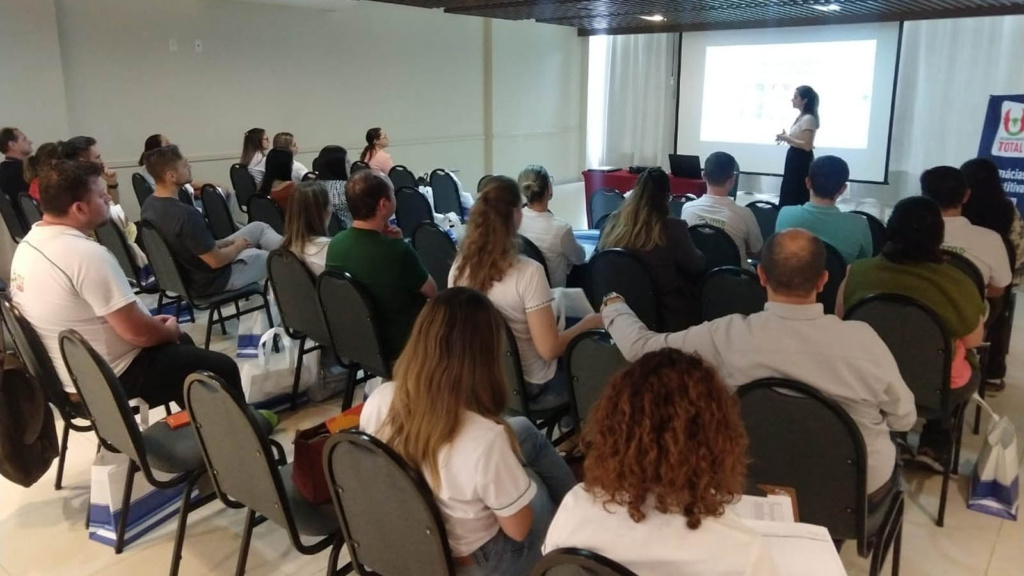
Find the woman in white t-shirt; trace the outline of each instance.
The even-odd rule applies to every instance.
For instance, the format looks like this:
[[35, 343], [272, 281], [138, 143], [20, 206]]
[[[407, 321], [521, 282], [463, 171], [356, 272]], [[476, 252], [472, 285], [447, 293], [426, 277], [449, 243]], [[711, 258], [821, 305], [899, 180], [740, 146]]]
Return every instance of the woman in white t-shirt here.
[[586, 253], [573, 234], [571, 225], [553, 215], [548, 207], [553, 195], [553, 188], [550, 175], [543, 166], [529, 165], [520, 173], [518, 181], [522, 195], [526, 199], [527, 205], [523, 210], [523, 218], [518, 232], [533, 242], [540, 250], [545, 258], [552, 287], [564, 287], [567, 276], [573, 265], [579, 265], [585, 262]]
[[507, 404], [502, 366], [503, 319], [483, 294], [466, 288], [450, 288], [426, 303], [394, 368], [394, 381], [382, 385], [368, 398], [360, 417], [360, 428], [386, 442], [413, 467], [422, 471], [439, 505], [458, 576], [494, 575], [525, 576], [540, 557], [540, 548], [555, 508], [576, 482], [570, 470], [541, 432], [523, 418], [502, 419]]
[[542, 266], [535, 261], [518, 254], [516, 236], [522, 219], [521, 198], [517, 182], [505, 176], [492, 176], [485, 183], [470, 213], [461, 247], [449, 275], [449, 286], [466, 286], [485, 293], [500, 312], [515, 336], [521, 360], [524, 377], [529, 386], [530, 402], [539, 409], [547, 408], [564, 402], [568, 397], [568, 380], [563, 371], [558, 369], [558, 360], [564, 353], [569, 342], [578, 334], [590, 329], [604, 328], [600, 314], [590, 314], [569, 330], [559, 331], [552, 306], [553, 296]]
[[327, 188], [319, 181], [309, 181], [297, 185], [289, 200], [289, 207], [285, 221], [285, 232], [282, 248], [290, 251], [302, 259], [314, 275], [319, 275], [324, 271], [328, 246], [331, 240], [327, 233], [327, 227], [331, 213], [331, 204]]
[[248, 170], [253, 177], [257, 186], [261, 185], [265, 170], [265, 163], [267, 154], [270, 144], [270, 140], [264, 128], [253, 128], [245, 133], [243, 141], [243, 150], [239, 163], [248, 168]]
[[776, 576], [776, 566], [757, 531], [747, 526], [726, 507], [743, 490], [747, 456], [747, 440], [737, 402], [713, 368], [694, 355], [670, 348], [649, 353], [613, 376], [585, 422], [581, 446], [585, 450], [584, 484], [578, 485], [565, 498], [550, 527], [544, 546], [544, 552], [566, 547], [584, 548], [615, 560], [641, 576], [665, 576], [687, 574], [706, 576]]
[[790, 146], [787, 152], [779, 203], [780, 207], [805, 204], [809, 199], [809, 191], [806, 184], [810, 166], [814, 159], [813, 153], [815, 134], [819, 127], [819, 118], [818, 113], [819, 97], [816, 91], [809, 86], [799, 86], [794, 93], [792, 105], [801, 112], [787, 134], [785, 130], [776, 136], [776, 143], [786, 143]]

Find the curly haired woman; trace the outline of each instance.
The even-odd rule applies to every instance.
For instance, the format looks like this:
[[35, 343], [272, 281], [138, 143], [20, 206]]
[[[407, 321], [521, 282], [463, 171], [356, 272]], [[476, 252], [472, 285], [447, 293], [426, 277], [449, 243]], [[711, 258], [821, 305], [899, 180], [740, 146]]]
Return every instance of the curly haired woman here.
[[636, 363], [614, 375], [584, 426], [582, 444], [585, 454], [584, 483], [575, 487], [564, 499], [547, 533], [544, 552], [568, 546], [587, 549], [615, 560], [640, 575], [775, 575], [777, 570], [759, 535], [725, 508], [744, 488], [747, 440], [737, 403], [713, 368], [696, 356], [668, 348], [644, 355]]

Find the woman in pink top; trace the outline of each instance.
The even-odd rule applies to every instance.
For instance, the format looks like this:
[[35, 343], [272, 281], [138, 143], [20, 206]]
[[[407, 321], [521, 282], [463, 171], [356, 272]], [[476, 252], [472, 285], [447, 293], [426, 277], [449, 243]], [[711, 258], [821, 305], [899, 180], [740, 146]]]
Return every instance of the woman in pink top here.
[[376, 127], [368, 130], [365, 137], [367, 144], [360, 156], [360, 161], [367, 163], [371, 169], [381, 172], [387, 176], [394, 164], [391, 155], [385, 150], [389, 145], [389, 141], [387, 133], [383, 132], [381, 128]]

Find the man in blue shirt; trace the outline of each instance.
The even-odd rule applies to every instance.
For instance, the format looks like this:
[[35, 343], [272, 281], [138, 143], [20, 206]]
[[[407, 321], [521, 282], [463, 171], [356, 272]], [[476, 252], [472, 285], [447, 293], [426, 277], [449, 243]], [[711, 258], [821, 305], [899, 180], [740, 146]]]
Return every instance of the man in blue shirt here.
[[776, 224], [776, 232], [790, 228], [804, 228], [838, 250], [848, 264], [862, 258], [872, 257], [873, 248], [872, 238], [867, 219], [856, 214], [844, 213], [836, 205], [836, 201], [847, 189], [849, 169], [845, 161], [835, 156], [824, 156], [817, 159], [811, 164], [807, 184], [811, 191], [810, 202], [801, 206], [788, 206], [781, 209]]

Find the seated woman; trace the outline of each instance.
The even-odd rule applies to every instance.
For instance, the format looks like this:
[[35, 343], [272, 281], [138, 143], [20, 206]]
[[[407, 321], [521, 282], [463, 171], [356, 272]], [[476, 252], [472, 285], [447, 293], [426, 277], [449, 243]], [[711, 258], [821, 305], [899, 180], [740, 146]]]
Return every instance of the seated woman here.
[[391, 155], [385, 150], [389, 145], [389, 141], [387, 133], [383, 132], [380, 127], [370, 128], [366, 133], [365, 137], [367, 144], [360, 156], [360, 161], [367, 163], [373, 169], [388, 175], [391, 169], [394, 165]]
[[300, 153], [294, 134], [287, 132], [279, 132], [273, 138], [272, 143], [274, 148], [286, 148], [290, 150], [293, 156], [293, 161], [291, 178], [294, 182], [299, 183], [308, 171], [306, 167], [294, 158]]
[[28, 194], [38, 203], [40, 201], [39, 192], [39, 178], [51, 169], [54, 162], [60, 159], [60, 142], [52, 143], [41, 144], [36, 150], [25, 162], [24, 177], [29, 186]]
[[268, 150], [270, 146], [270, 140], [264, 128], [252, 128], [244, 134], [242, 155], [239, 161], [241, 165], [246, 166], [253, 177], [257, 186], [261, 185], [265, 172], [265, 164]]
[[492, 575], [526, 576], [540, 557], [540, 547], [554, 510], [576, 482], [570, 469], [540, 431], [524, 418], [503, 419], [507, 399], [502, 368], [503, 319], [483, 294], [461, 287], [444, 291], [425, 305], [416, 322], [409, 340], [395, 366], [394, 381], [382, 385], [368, 399], [360, 417], [360, 428], [386, 442], [412, 466], [422, 471], [440, 507], [458, 576]]
[[[978, 389], [980, 380], [975, 356], [966, 352], [980, 345], [983, 339], [986, 307], [976, 287], [968, 277], [946, 261], [941, 249], [945, 229], [940, 207], [928, 197], [916, 196], [903, 199], [894, 207], [887, 225], [885, 246], [879, 256], [853, 262], [840, 291], [835, 313], [840, 317], [857, 303], [870, 295], [882, 293], [898, 294], [913, 298], [931, 309], [940, 317], [946, 332], [954, 341], [954, 354], [951, 377], [951, 402], [954, 406], [966, 401]], [[918, 461], [940, 472], [942, 459], [950, 448], [950, 436], [938, 420], [927, 420], [921, 434], [917, 457]]]
[[266, 168], [264, 178], [258, 189], [258, 195], [268, 196], [276, 203], [283, 213], [287, 213], [288, 202], [295, 188], [296, 184], [291, 178], [293, 162], [293, 156], [290, 150], [286, 148], [273, 148], [267, 155], [265, 164]]
[[694, 247], [685, 221], [669, 217], [670, 185], [668, 175], [660, 168], [652, 168], [642, 174], [636, 187], [619, 210], [610, 216], [601, 234], [597, 249], [622, 248], [639, 256], [649, 268], [658, 299], [663, 333], [680, 331], [700, 322], [700, 310], [695, 288], [705, 264], [703, 254]]
[[698, 356], [670, 348], [647, 353], [635, 363], [614, 375], [585, 422], [582, 441], [585, 482], [571, 490], [556, 513], [544, 544], [545, 552], [564, 547], [584, 548], [610, 558], [640, 575], [777, 575], [775, 564], [759, 535], [725, 507], [743, 492], [747, 457], [747, 440], [736, 399], [732, 396], [714, 369]]
[[568, 380], [564, 372], [558, 369], [558, 360], [564, 353], [569, 342], [578, 334], [589, 329], [604, 328], [600, 314], [591, 314], [568, 330], [559, 331], [552, 305], [554, 299], [542, 265], [517, 253], [516, 236], [522, 218], [521, 199], [517, 183], [506, 176], [494, 176], [488, 179], [470, 214], [461, 248], [449, 274], [449, 286], [466, 286], [485, 293], [504, 317], [515, 337], [521, 360], [524, 377], [530, 389], [531, 401], [539, 407], [548, 407], [564, 402], [568, 395]]
[[340, 146], [330, 145], [322, 148], [318, 156], [313, 163], [313, 168], [317, 173], [317, 180], [325, 185], [329, 195], [332, 208], [337, 216], [345, 223], [346, 227], [351, 226], [353, 219], [348, 207], [345, 193], [345, 189], [348, 178], [348, 161], [346, 149]]
[[289, 207], [285, 220], [285, 229], [282, 248], [290, 251], [300, 258], [315, 275], [319, 275], [324, 271], [328, 245], [331, 239], [327, 234], [327, 224], [331, 214], [331, 206], [326, 187], [319, 181], [311, 181], [298, 184], [289, 202]]
[[519, 233], [533, 242], [543, 254], [546, 261], [552, 287], [564, 287], [567, 276], [572, 266], [584, 263], [586, 258], [585, 250], [577, 241], [569, 224], [563, 220], [557, 218], [547, 209], [553, 196], [553, 188], [550, 175], [544, 167], [537, 165], [529, 165], [520, 173], [518, 181], [522, 195], [526, 199], [527, 205], [522, 211], [523, 217]]

